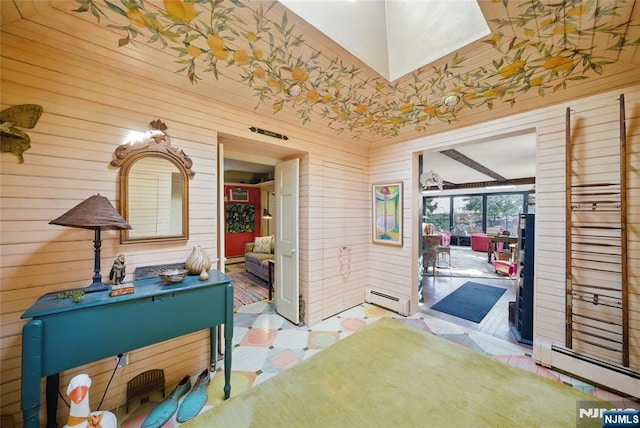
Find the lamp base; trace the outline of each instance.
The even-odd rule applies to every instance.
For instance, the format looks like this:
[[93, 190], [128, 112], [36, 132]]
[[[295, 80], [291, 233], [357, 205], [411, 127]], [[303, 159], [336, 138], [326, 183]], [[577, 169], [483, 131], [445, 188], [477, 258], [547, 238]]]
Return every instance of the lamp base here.
[[109, 285], [102, 282], [95, 282], [82, 290], [86, 293], [89, 293], [109, 290]]

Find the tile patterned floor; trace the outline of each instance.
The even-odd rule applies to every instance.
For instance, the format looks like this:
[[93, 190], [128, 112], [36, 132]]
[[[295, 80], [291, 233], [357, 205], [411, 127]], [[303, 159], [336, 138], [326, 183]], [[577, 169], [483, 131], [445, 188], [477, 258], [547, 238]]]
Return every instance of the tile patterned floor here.
[[[348, 310], [311, 327], [296, 326], [275, 313], [271, 303], [264, 301], [238, 308], [234, 320], [232, 387], [232, 396], [240, 394], [293, 366], [383, 317], [394, 317], [411, 326], [433, 334], [480, 352], [491, 355], [500, 360], [556, 381], [565, 383], [585, 392], [613, 402], [620, 403], [636, 408], [638, 404], [619, 396], [535, 364], [530, 355], [530, 347], [506, 342], [480, 332], [474, 331], [420, 312], [412, 317], [403, 317], [381, 308], [368, 304], [363, 304]], [[224, 383], [222, 372], [218, 371], [208, 387], [209, 400], [204, 411], [222, 402], [222, 387]], [[121, 415], [122, 428], [138, 428], [151, 406], [142, 406], [127, 415]], [[162, 427], [167, 428], [177, 425], [175, 421], [170, 421]]]

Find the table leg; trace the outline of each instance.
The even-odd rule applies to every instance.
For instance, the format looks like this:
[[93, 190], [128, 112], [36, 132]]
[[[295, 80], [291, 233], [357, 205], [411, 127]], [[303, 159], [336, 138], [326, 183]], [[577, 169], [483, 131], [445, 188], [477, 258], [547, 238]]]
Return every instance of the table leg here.
[[225, 353], [224, 357], [225, 375], [224, 396], [227, 400], [230, 396], [231, 386], [230, 382], [231, 376], [231, 368], [232, 360], [231, 362], [232, 350], [232, 333], [230, 332], [229, 334], [225, 334]]
[[41, 320], [32, 320], [24, 325], [22, 335], [22, 358], [21, 381], [21, 409], [23, 413], [23, 426], [26, 428], [39, 428], [40, 397], [41, 397], [40, 383], [42, 375], [41, 370], [42, 348], [42, 334], [43, 328]]
[[224, 398], [227, 399], [230, 397], [231, 386], [230, 382], [231, 378], [232, 360], [232, 349], [233, 327], [233, 287], [230, 283], [227, 285], [226, 302], [226, 311], [224, 329], [225, 342], [224, 361], [225, 380], [224, 391]]

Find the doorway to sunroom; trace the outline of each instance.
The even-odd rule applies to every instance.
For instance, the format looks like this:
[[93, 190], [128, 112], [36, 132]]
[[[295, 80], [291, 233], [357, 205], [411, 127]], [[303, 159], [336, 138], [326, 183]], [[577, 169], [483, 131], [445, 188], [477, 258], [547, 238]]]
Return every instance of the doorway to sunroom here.
[[[420, 310], [425, 313], [515, 343], [509, 322], [509, 302], [515, 301], [518, 282], [517, 239], [521, 213], [533, 212], [535, 199], [536, 135], [534, 129], [444, 150], [423, 152], [418, 158], [418, 169], [421, 183], [419, 223], [416, 228], [423, 237], [419, 246], [420, 270], [419, 286]], [[457, 290], [477, 286], [487, 286], [486, 290], [500, 289], [501, 294], [481, 320], [477, 322], [431, 309], [434, 305]], [[437, 248], [435, 262], [430, 252], [423, 251], [430, 246], [425, 242], [432, 242]]]

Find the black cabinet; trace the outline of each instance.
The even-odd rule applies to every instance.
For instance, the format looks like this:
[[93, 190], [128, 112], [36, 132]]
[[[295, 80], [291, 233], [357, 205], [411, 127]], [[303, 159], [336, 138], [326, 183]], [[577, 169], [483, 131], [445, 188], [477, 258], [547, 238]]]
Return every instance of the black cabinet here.
[[520, 214], [518, 237], [519, 263], [520, 263], [517, 293], [515, 305], [514, 323], [512, 330], [517, 340], [522, 343], [532, 344], [533, 336], [533, 302], [534, 280], [534, 247], [535, 225], [535, 214]]

